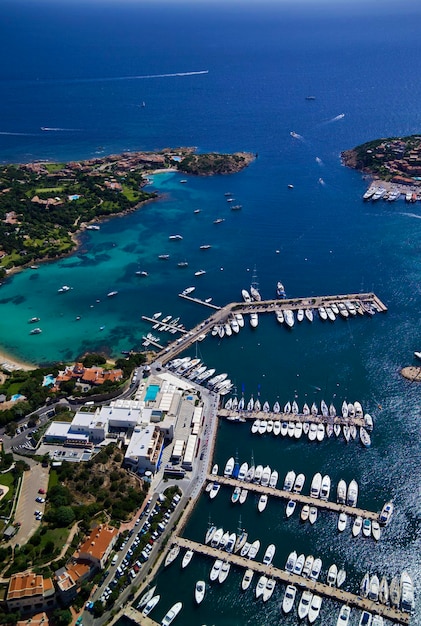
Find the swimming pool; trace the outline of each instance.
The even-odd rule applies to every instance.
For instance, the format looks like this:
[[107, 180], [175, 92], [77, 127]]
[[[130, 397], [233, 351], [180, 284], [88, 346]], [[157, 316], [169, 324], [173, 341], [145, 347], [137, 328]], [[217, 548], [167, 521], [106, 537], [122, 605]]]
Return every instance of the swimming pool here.
[[55, 381], [56, 380], [54, 376], [50, 374], [51, 375], [45, 375], [43, 381], [42, 386], [45, 386], [54, 385]]
[[21, 394], [15, 394], [11, 396], [11, 401], [15, 402], [16, 401], [20, 399], [24, 399], [22, 398], [26, 397]]
[[152, 384], [148, 386], [146, 390], [145, 401], [154, 401], [159, 391], [160, 387], [159, 385]]

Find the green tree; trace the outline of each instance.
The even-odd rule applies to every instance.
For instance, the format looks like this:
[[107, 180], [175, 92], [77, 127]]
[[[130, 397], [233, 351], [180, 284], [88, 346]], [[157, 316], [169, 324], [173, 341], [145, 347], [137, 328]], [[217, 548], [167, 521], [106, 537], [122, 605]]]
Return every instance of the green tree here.
[[53, 613], [53, 623], [57, 626], [67, 626], [71, 623], [72, 619], [72, 615], [69, 609], [56, 609]]

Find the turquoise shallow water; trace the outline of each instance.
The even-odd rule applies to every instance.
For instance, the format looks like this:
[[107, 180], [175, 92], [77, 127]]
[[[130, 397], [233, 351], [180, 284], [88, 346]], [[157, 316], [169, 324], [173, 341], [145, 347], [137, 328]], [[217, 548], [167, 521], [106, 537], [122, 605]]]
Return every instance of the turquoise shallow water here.
[[[14, 59], [0, 70], [1, 161], [86, 158], [97, 154], [195, 144], [201, 151], [251, 150], [259, 156], [249, 168], [233, 177], [187, 178], [170, 173], [154, 176], [153, 186], [162, 198], [132, 214], [101, 224], [101, 230], [83, 233], [79, 250], [71, 257], [14, 276], [0, 288], [0, 346], [20, 358], [41, 363], [75, 358], [86, 350], [104, 350], [113, 355], [139, 345], [151, 327], [140, 318], [158, 311], [180, 317], [187, 328], [205, 317], [206, 311], [177, 297], [186, 286], [196, 286], [195, 294], [221, 305], [240, 298], [241, 288], [249, 286], [254, 265], [263, 297], [271, 297], [280, 279], [291, 297], [374, 290], [388, 306], [388, 314], [333, 323], [304, 323], [289, 333], [271, 316], [261, 316], [257, 331], [245, 327], [238, 336], [219, 342], [208, 337], [197, 349], [207, 365], [229, 373], [240, 393], [283, 403], [296, 397], [298, 402], [359, 400], [376, 420], [372, 446], [369, 450], [334, 440], [317, 445], [252, 437], [246, 424], [221, 423], [214, 457], [221, 467], [232, 454], [276, 467], [282, 478], [289, 469], [306, 473], [307, 485], [315, 471], [330, 473], [334, 487], [341, 477], [359, 481], [362, 505], [375, 510], [392, 497], [397, 511], [378, 545], [336, 534], [334, 517], [323, 513], [313, 529], [299, 524], [297, 514], [286, 523], [283, 507], [271, 503], [260, 517], [252, 497], [241, 509], [242, 525], [263, 543], [276, 542], [275, 564], [282, 566], [290, 549], [321, 556], [326, 566], [334, 561], [347, 567], [349, 589], [354, 589], [366, 570], [390, 576], [406, 567], [416, 584], [416, 610], [410, 624], [421, 625], [420, 582], [420, 476], [419, 388], [400, 378], [400, 367], [413, 362], [412, 352], [419, 349], [420, 256], [420, 205], [363, 203], [360, 198], [368, 183], [340, 164], [339, 151], [376, 137], [403, 136], [419, 132], [421, 85], [412, 72], [420, 53], [419, 4], [405, 0], [400, 3], [318, 3], [288, 3], [208, 4], [129, 3], [80, 5], [70, 4], [4, 2], [8, 27], [0, 41], [3, 57]], [[211, 588], [199, 609], [193, 602], [195, 580], [209, 577], [210, 562], [197, 558], [182, 573], [177, 562], [157, 579], [163, 599], [152, 616], [159, 621], [172, 603], [181, 599], [184, 605], [178, 623], [228, 625], [297, 624], [296, 616], [280, 617], [281, 588], [266, 607], [239, 593], [240, 573], [234, 571], [222, 587]], [[185, 533], [196, 540], [202, 539], [209, 519], [235, 531], [240, 509], [230, 504], [229, 494], [224, 488], [214, 502], [201, 497]], [[338, 607], [326, 601], [320, 623], [334, 625]], [[28, 318], [39, 316], [42, 334], [30, 336]], [[243, 210], [231, 212], [223, 194], [230, 191]], [[64, 283], [73, 288], [63, 295], [56, 292]], [[182, 233], [182, 241], [170, 242], [169, 235]], [[207, 242], [213, 247], [203, 252], [198, 247]], [[135, 275], [137, 270], [149, 272], [145, 279]], [[226, 219], [219, 226], [212, 223], [218, 216]], [[157, 259], [163, 253], [171, 255], [167, 262]], [[186, 259], [187, 269], [176, 266]], [[207, 272], [196, 279], [199, 268]]]

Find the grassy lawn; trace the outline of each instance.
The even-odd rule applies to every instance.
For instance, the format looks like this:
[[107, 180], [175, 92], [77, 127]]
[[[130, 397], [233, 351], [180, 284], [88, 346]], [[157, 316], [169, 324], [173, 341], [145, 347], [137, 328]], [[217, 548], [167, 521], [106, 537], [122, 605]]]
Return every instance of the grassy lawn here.
[[123, 184], [122, 188], [122, 192], [127, 199], [132, 202], [138, 200], [139, 196], [139, 193], [131, 188]]
[[45, 193], [51, 194], [56, 193], [60, 193], [63, 191], [64, 187], [60, 186], [62, 187], [54, 187], [46, 188], [44, 187], [36, 188], [35, 191], [36, 194]]
[[9, 491], [7, 493], [0, 502], [0, 506], [5, 503], [13, 499], [15, 490], [13, 482], [13, 475], [9, 472], [5, 474], [0, 474], [0, 485], [3, 485], [9, 487]]
[[54, 550], [60, 551], [65, 543], [68, 537], [70, 530], [69, 528], [57, 528], [53, 529], [48, 529], [45, 534], [41, 535], [41, 539], [40, 548], [43, 549], [48, 542], [51, 541], [54, 543]]
[[56, 470], [52, 469], [50, 472], [49, 479], [48, 487], [48, 491], [53, 487], [59, 484], [59, 482]]
[[61, 170], [64, 166], [66, 164], [62, 163], [46, 163], [42, 164], [44, 165], [48, 172], [52, 173]]

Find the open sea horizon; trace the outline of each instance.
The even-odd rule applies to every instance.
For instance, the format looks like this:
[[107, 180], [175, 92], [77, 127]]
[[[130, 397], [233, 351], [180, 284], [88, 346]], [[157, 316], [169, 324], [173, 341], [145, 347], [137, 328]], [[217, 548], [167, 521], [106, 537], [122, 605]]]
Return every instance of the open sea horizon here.
[[[416, 607], [410, 625], [421, 625], [420, 580], [420, 388], [400, 377], [400, 368], [413, 363], [413, 350], [421, 350], [419, 329], [421, 225], [420, 204], [362, 202], [368, 180], [341, 164], [340, 152], [374, 138], [418, 134], [421, 127], [421, 84], [415, 77], [421, 50], [419, 31], [421, 7], [414, 2], [391, 3], [275, 2], [258, 3], [108, 2], [5, 2], [0, 54], [11, 61], [0, 69], [0, 161], [75, 160], [128, 151], [195, 145], [200, 152], [250, 151], [259, 155], [248, 168], [232, 176], [194, 177], [171, 172], [155, 175], [150, 186], [161, 197], [138, 211], [100, 223], [100, 230], [81, 233], [81, 245], [73, 255], [12, 276], [0, 288], [0, 349], [25, 361], [42, 364], [73, 360], [86, 351], [104, 351], [116, 358], [122, 350], [141, 349], [142, 337], [152, 329], [140, 317], [158, 312], [179, 317], [188, 329], [206, 317], [205, 309], [177, 297], [184, 287], [196, 286], [194, 294], [220, 305], [241, 299], [241, 288], [248, 288], [255, 267], [263, 299], [274, 297], [277, 280], [282, 281], [289, 297], [374, 291], [388, 307], [388, 313], [329, 323], [298, 323], [290, 333], [272, 315], [261, 316], [256, 331], [247, 326], [237, 336], [219, 341], [209, 337], [197, 347], [205, 364], [228, 373], [240, 394], [260, 396], [263, 401], [335, 402], [359, 400], [375, 421], [372, 448], [330, 440], [319, 444], [252, 437], [249, 425], [220, 422], [214, 460], [222, 467], [231, 455], [273, 466], [282, 478], [289, 469], [306, 473], [308, 486], [315, 471], [329, 473], [335, 487], [340, 477], [359, 481], [361, 506], [376, 510], [392, 498], [396, 514], [378, 542], [336, 534], [336, 517], [325, 512], [311, 528], [299, 523], [297, 513], [287, 522], [282, 505], [271, 503], [260, 518], [252, 497], [241, 508], [242, 523], [253, 537], [278, 545], [274, 563], [282, 568], [290, 550], [322, 556], [325, 571], [333, 561], [347, 569], [346, 589], [356, 592], [366, 570], [389, 578], [406, 568], [416, 584]], [[263, 607], [239, 590], [241, 571], [233, 571], [223, 586], [209, 588], [204, 602], [197, 608], [193, 594], [196, 579], [208, 580], [211, 563], [197, 556], [183, 572], [177, 562], [158, 575], [157, 584], [163, 598], [151, 616], [159, 622], [172, 603], [183, 600], [179, 624], [227, 626], [298, 624], [296, 611], [285, 617], [280, 610], [284, 589], [279, 584], [272, 599]], [[209, 520], [235, 531], [240, 510], [230, 503], [229, 492], [223, 488], [214, 502], [201, 496], [184, 534], [194, 540], [202, 540]], [[340, 605], [323, 600], [320, 624], [335, 625]], [[28, 318], [39, 316], [42, 334], [29, 336]], [[225, 195], [229, 191], [243, 210], [231, 211]], [[66, 294], [57, 293], [64, 283], [73, 288]], [[357, 626], [359, 615], [353, 608], [351, 624]], [[168, 241], [175, 232], [184, 236], [181, 241]], [[135, 275], [138, 270], [149, 272], [145, 279]], [[158, 260], [159, 254], [171, 254], [168, 261]], [[189, 266], [181, 270], [176, 263], [185, 260]]]

